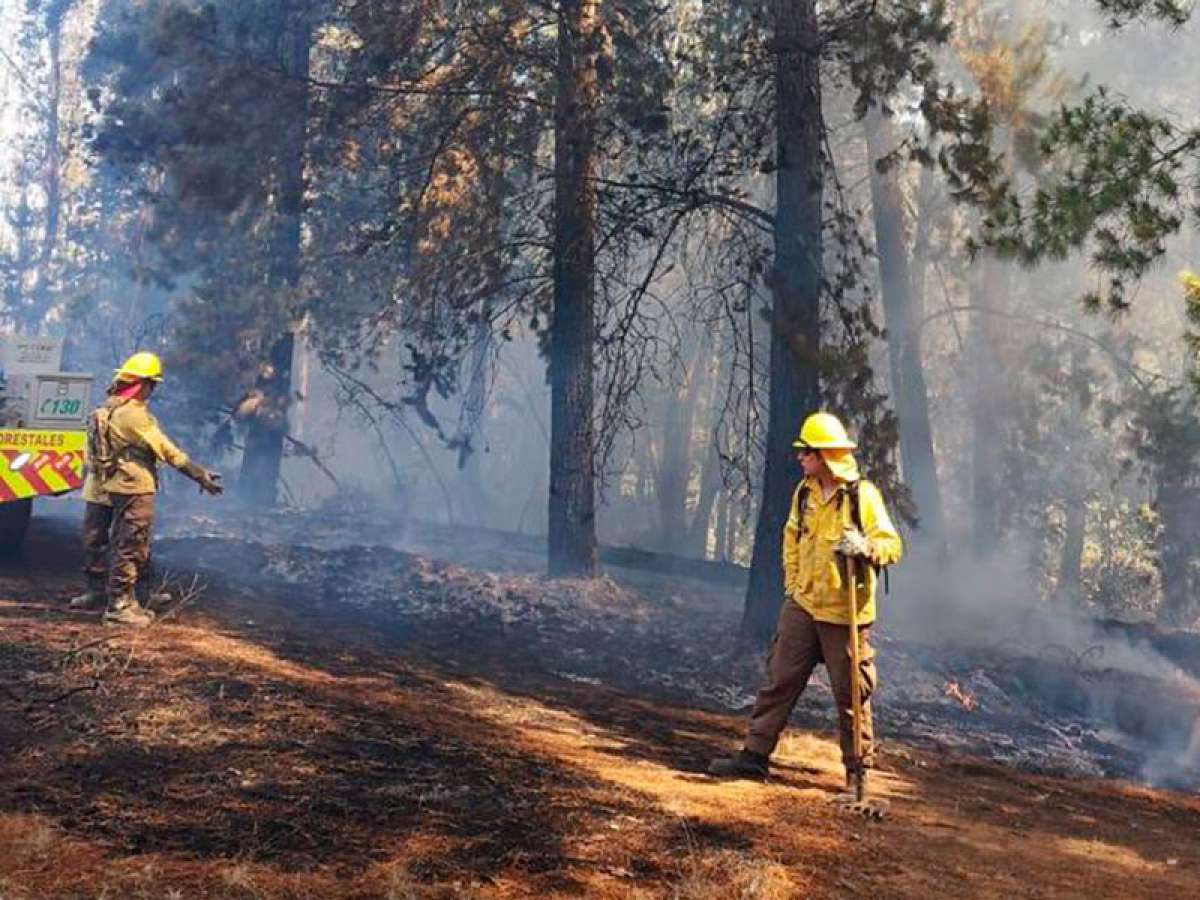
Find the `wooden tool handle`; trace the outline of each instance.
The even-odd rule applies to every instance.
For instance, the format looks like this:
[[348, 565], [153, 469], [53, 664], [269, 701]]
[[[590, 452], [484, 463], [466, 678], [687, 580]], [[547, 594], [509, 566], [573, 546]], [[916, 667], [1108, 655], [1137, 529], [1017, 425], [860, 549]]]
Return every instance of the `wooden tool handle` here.
[[849, 585], [848, 596], [849, 604], [848, 617], [851, 665], [850, 679], [853, 740], [854, 768], [853, 776], [856, 799], [862, 801], [863, 787], [863, 755], [862, 702], [859, 635], [857, 603], [857, 577], [855, 557], [847, 555], [845, 559]]

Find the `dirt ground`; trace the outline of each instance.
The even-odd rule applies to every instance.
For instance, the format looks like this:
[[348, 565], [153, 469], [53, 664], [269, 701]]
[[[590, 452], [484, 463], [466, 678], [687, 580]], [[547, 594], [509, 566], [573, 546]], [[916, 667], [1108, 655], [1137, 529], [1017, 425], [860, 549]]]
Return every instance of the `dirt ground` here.
[[191, 604], [142, 634], [106, 630], [96, 614], [69, 612], [65, 600], [77, 587], [75, 554], [61, 528], [37, 528], [24, 559], [0, 566], [0, 787], [0, 898], [179, 898], [670, 897], [682, 898], [957, 897], [1195, 898], [1200, 895], [1200, 798], [1113, 781], [1065, 780], [1022, 774], [980, 761], [887, 744], [878, 783], [891, 809], [882, 823], [849, 816], [830, 803], [842, 780], [831, 735], [793, 731], [785, 739], [769, 782], [714, 782], [701, 774], [711, 756], [735, 748], [742, 720], [686, 708], [669, 699], [565, 679], [539, 664], [540, 647], [511, 630], [488, 637], [440, 624], [436, 629], [372, 627], [371, 613], [313, 607], [290, 596], [212, 585]]

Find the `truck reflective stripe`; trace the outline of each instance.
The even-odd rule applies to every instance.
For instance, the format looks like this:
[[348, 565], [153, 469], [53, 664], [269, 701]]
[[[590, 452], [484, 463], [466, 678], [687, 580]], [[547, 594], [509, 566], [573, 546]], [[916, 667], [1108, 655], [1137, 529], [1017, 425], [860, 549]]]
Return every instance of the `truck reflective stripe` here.
[[38, 470], [34, 469], [32, 465], [27, 465], [21, 469], [19, 473], [29, 485], [33, 491], [35, 495], [49, 495], [55, 493], [54, 489], [48, 486], [41, 476]]
[[[32, 456], [26, 451], [18, 449], [2, 449], [0, 453], [0, 502], [64, 493], [81, 487], [83, 482], [83, 461], [81, 453], [70, 453], [42, 452]], [[13, 462], [19, 462], [22, 456], [26, 457], [26, 462], [14, 471]]]

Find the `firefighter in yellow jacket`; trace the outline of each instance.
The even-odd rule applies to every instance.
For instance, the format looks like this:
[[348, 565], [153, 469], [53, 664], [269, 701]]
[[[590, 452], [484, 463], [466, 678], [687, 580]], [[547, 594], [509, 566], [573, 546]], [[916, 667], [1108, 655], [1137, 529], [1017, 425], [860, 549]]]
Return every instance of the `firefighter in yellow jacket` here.
[[[757, 695], [743, 747], [734, 757], [713, 760], [709, 772], [720, 777], [766, 777], [770, 757], [794, 707], [818, 662], [826, 665], [837, 709], [841, 750], [849, 787], [857, 765], [870, 768], [873, 761], [873, 734], [869, 696], [877, 683], [868, 627], [875, 621], [877, 569], [899, 561], [903, 546], [876, 486], [861, 478], [853, 452], [856, 447], [835, 415], [821, 412], [808, 416], [795, 443], [804, 476], [794, 493], [783, 537], [784, 601], [768, 657], [766, 682]], [[846, 556], [860, 560], [857, 591], [861, 682], [863, 692], [862, 761], [854, 758], [854, 745]]]
[[135, 353], [116, 372], [106, 402], [91, 415], [88, 445], [89, 455], [85, 494], [85, 548], [88, 558], [89, 593], [96, 594], [105, 543], [109, 552], [107, 583], [108, 606], [104, 617], [106, 622], [139, 626], [148, 625], [154, 616], [137, 602], [135, 589], [139, 576], [149, 561], [159, 463], [166, 463], [195, 481], [203, 491], [216, 496], [223, 492], [219, 475], [197, 465], [165, 435], [146, 406], [156, 386], [162, 382], [162, 362], [153, 353]]

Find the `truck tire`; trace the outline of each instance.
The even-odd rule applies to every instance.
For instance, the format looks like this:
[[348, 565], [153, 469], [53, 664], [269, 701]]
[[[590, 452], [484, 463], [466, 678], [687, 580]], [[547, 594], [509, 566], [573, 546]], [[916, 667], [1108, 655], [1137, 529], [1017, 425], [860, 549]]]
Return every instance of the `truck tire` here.
[[31, 498], [0, 503], [0, 555], [10, 557], [19, 553], [22, 548], [31, 517], [33, 502]]

